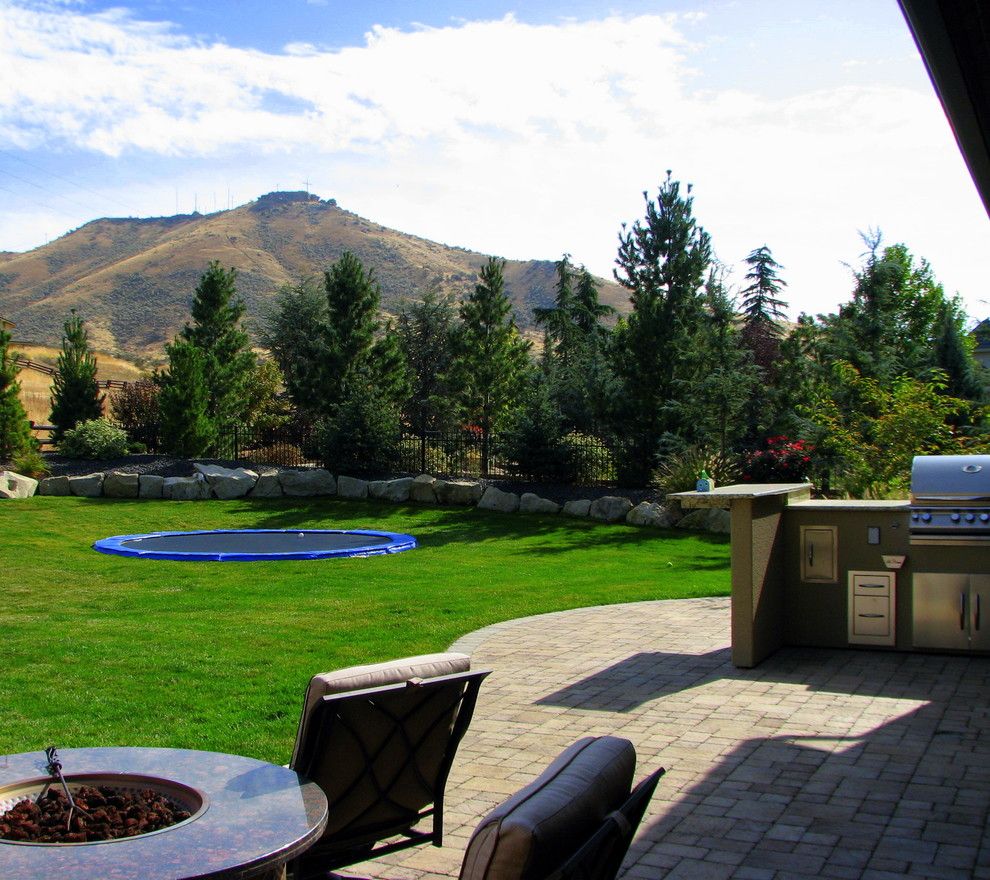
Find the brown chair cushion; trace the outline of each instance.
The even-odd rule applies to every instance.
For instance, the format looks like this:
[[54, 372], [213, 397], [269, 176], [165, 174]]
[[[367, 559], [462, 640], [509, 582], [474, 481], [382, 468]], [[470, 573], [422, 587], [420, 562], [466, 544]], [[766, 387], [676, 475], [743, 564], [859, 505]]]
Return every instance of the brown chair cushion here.
[[479, 824], [469, 842], [461, 868], [460, 880], [537, 880], [546, 876], [573, 854], [598, 827], [606, 815], [619, 807], [630, 794], [636, 759], [634, 747], [628, 740], [609, 736], [583, 738], [566, 749], [538, 778], [497, 807]]
[[470, 670], [470, 659], [468, 655], [450, 652], [409, 657], [381, 663], [355, 666], [328, 673], [320, 673], [312, 677], [307, 688], [290, 766], [295, 766], [306, 731], [308, 720], [313, 708], [323, 696], [405, 682], [414, 678], [426, 679]]

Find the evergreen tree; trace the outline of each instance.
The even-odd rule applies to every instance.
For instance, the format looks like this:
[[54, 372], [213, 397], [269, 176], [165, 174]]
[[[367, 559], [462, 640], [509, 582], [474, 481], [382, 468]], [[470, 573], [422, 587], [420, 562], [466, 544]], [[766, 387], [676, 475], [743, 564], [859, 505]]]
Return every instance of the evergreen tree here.
[[17, 456], [27, 452], [32, 448], [32, 439], [29, 421], [19, 397], [20, 384], [17, 380], [18, 368], [14, 361], [13, 353], [10, 349], [11, 335], [0, 323], [0, 462], [9, 462]]
[[698, 324], [705, 320], [703, 287], [712, 257], [710, 237], [693, 219], [693, 198], [681, 196], [680, 183], [672, 179], [669, 171], [654, 202], [644, 192], [646, 219], [635, 222], [631, 230], [621, 232], [615, 275], [617, 281], [629, 290], [633, 309], [626, 322], [620, 322], [616, 331], [615, 366], [622, 384], [622, 398], [616, 414], [618, 426], [626, 438], [624, 480], [645, 482], [656, 463], [660, 443], [665, 434], [684, 433], [678, 396], [686, 390], [683, 382], [690, 367], [691, 350]]
[[380, 290], [374, 277], [353, 254], [346, 252], [324, 274], [322, 286], [307, 281], [295, 287], [283, 288], [268, 316], [262, 339], [269, 347], [285, 378], [287, 391], [297, 407], [314, 419], [324, 416], [349, 398], [351, 391], [364, 395], [367, 383], [374, 384], [384, 399], [398, 406], [409, 393], [408, 377], [394, 328], [379, 319]]
[[760, 381], [761, 373], [752, 361], [752, 355], [744, 343], [736, 322], [736, 304], [726, 291], [722, 267], [712, 267], [705, 288], [707, 319], [698, 325], [694, 345], [686, 362], [695, 366], [679, 390], [681, 423], [686, 427], [681, 437], [697, 446], [717, 453], [724, 458], [745, 433], [746, 425], [742, 415]]
[[81, 422], [102, 418], [103, 399], [96, 379], [97, 361], [89, 346], [88, 333], [73, 309], [65, 323], [61, 350], [53, 377], [51, 404], [51, 421], [54, 426], [52, 437], [55, 443], [60, 442], [65, 432]]
[[452, 373], [455, 360], [456, 315], [451, 298], [428, 292], [421, 302], [405, 305], [400, 312], [397, 325], [397, 338], [408, 372], [411, 389], [402, 407], [403, 421], [420, 439], [420, 469], [426, 471], [426, 439], [429, 432], [444, 432], [457, 428], [459, 409]]
[[920, 377], [934, 366], [933, 356], [935, 341], [941, 329], [942, 310], [946, 300], [943, 288], [936, 280], [929, 264], [923, 258], [918, 265], [903, 243], [881, 248], [882, 236], [878, 231], [862, 235], [868, 248], [862, 268], [854, 273], [855, 287], [852, 300], [841, 307], [837, 315], [823, 317], [824, 342], [831, 362], [844, 361], [852, 364], [862, 376], [889, 382], [901, 375]]
[[778, 295], [787, 283], [778, 277], [777, 270], [783, 268], [773, 257], [769, 248], [765, 245], [754, 250], [747, 256], [746, 261], [750, 268], [744, 278], [752, 283], [741, 291], [743, 299], [743, 336], [754, 357], [754, 362], [768, 374], [779, 353], [779, 340], [783, 334], [780, 325], [785, 316], [783, 311], [787, 304]]
[[500, 427], [521, 393], [520, 382], [527, 369], [529, 344], [522, 339], [511, 316], [511, 304], [505, 293], [503, 272], [505, 261], [492, 257], [481, 270], [479, 281], [474, 290], [462, 303], [460, 309], [461, 326], [458, 336], [457, 376], [462, 389], [461, 401], [467, 416], [482, 432], [482, 474], [487, 475], [492, 431]]
[[963, 329], [965, 317], [957, 302], [946, 302], [943, 307], [939, 331], [935, 341], [934, 360], [935, 366], [945, 373], [948, 394], [955, 397], [973, 401], [980, 401], [984, 399], [985, 393], [984, 384], [980, 375], [979, 367], [972, 354], [973, 341], [966, 335]]
[[236, 293], [236, 269], [225, 270], [218, 261], [213, 261], [202, 276], [195, 292], [191, 310], [192, 324], [187, 324], [179, 335], [183, 340], [195, 346], [202, 353], [203, 373], [208, 395], [207, 414], [217, 427], [244, 421], [251, 406], [249, 397], [252, 375], [256, 367], [256, 358], [250, 347], [249, 335], [240, 327], [246, 306]]
[[209, 390], [206, 383], [205, 356], [200, 348], [180, 336], [165, 347], [169, 362], [166, 371], [154, 374], [154, 381], [159, 390], [158, 399], [161, 429], [161, 444], [167, 453], [183, 457], [199, 457], [211, 452], [217, 439], [216, 423], [209, 416]]
[[575, 270], [566, 253], [556, 265], [558, 278], [554, 307], [534, 309], [536, 324], [544, 328], [545, 338], [542, 366], [547, 383], [546, 392], [556, 404], [566, 425], [581, 431], [590, 431], [602, 417], [604, 389], [608, 382], [608, 363], [605, 353], [609, 330], [600, 322], [614, 313], [612, 307], [601, 303], [598, 298], [599, 284], [583, 266]]

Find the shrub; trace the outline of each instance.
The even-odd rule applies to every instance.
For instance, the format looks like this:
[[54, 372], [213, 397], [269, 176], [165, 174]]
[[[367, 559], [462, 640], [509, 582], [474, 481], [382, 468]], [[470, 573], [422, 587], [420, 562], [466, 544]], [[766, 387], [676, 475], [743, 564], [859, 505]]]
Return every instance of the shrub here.
[[35, 479], [39, 479], [49, 474], [47, 463], [44, 458], [37, 450], [32, 449], [15, 456], [12, 462], [12, 468], [14, 472]]
[[324, 465], [333, 472], [353, 475], [390, 472], [395, 469], [399, 460], [400, 425], [398, 410], [373, 389], [366, 387], [354, 393], [347, 399], [332, 408], [330, 414], [317, 422], [314, 429], [313, 445]]
[[116, 423], [125, 430], [132, 441], [145, 444], [153, 443], [156, 436], [161, 416], [159, 402], [158, 388], [153, 382], [147, 381], [127, 382], [123, 387], [115, 390], [110, 400], [110, 408]]
[[715, 481], [716, 486], [736, 483], [740, 477], [740, 467], [738, 457], [730, 453], [725, 453], [696, 446], [690, 446], [666, 457], [656, 471], [654, 481], [657, 488], [668, 494], [675, 492], [691, 491], [695, 489], [699, 473], [703, 470]]
[[801, 482], [808, 478], [811, 467], [811, 456], [815, 447], [803, 440], [792, 440], [785, 436], [777, 436], [766, 439], [766, 448], [751, 452], [745, 458], [743, 466], [743, 480], [759, 483], [772, 483], [776, 482], [791, 483]]
[[88, 459], [110, 459], [126, 456], [128, 452], [128, 434], [122, 429], [103, 419], [94, 419], [80, 423], [74, 428], [67, 430], [57, 448], [60, 454], [69, 458]]

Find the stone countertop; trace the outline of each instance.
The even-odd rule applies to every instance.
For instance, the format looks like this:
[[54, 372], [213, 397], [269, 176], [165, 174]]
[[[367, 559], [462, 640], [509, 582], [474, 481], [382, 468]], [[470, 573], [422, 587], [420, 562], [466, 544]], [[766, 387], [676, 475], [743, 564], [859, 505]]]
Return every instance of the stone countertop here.
[[[148, 748], [66, 748], [59, 753], [66, 777], [89, 773], [114, 772], [167, 778], [204, 792], [209, 800], [206, 811], [191, 821], [148, 835], [89, 844], [58, 845], [44, 844], [28, 845], [0, 840], [0, 876], [9, 880], [48, 880], [63, 877], [79, 880], [123, 880], [140, 876], [143, 880], [174, 880], [178, 878], [214, 878], [218, 880], [245, 880], [291, 859], [307, 849], [321, 834], [329, 815], [326, 797], [316, 784], [300, 777], [292, 770], [248, 757], [182, 749]], [[0, 791], [18, 781], [46, 776], [44, 754], [40, 751], [0, 757]]]
[[888, 512], [895, 511], [908, 511], [911, 503], [905, 499], [888, 500], [832, 499], [817, 499], [815, 500], [804, 500], [794, 502], [788, 506], [797, 510], [823, 510], [882, 511]]
[[812, 487], [810, 483], [797, 483], [795, 484], [736, 484], [717, 487], [709, 492], [692, 492], [671, 493], [668, 498], [677, 499], [684, 508], [697, 508], [710, 507], [729, 508], [733, 500], [752, 499], [784, 495], [794, 496], [795, 502], [798, 498], [809, 499]]

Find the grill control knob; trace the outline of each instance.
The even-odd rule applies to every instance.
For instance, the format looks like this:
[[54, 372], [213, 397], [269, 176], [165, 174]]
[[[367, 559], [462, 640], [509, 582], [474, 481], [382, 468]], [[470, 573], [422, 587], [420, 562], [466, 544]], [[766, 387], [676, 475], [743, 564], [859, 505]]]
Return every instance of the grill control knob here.
[[979, 515], [980, 521], [984, 523], [990, 521], [990, 514], [984, 512]]
[[975, 515], [971, 513], [967, 513], [965, 516], [965, 520], [968, 522], [974, 522], [975, 518]]
[[915, 512], [911, 514], [911, 520], [914, 521], [918, 521], [919, 519], [919, 514]]
[[926, 512], [921, 514], [921, 518], [923, 522], [930, 522], [932, 517], [930, 513]]
[[960, 514], [958, 513], [952, 513], [950, 516], [951, 521], [954, 522], [959, 522], [960, 520]]

